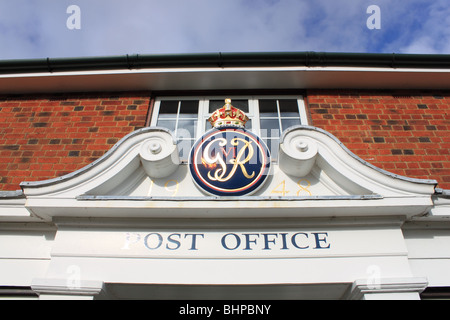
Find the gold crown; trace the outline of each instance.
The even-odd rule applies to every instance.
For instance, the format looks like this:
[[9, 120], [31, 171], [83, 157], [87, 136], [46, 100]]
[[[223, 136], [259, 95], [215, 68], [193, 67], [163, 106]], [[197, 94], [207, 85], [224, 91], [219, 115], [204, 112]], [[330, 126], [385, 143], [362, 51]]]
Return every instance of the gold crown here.
[[225, 105], [221, 108], [212, 113], [208, 120], [213, 127], [228, 126], [235, 126], [244, 128], [246, 123], [249, 119], [242, 110], [238, 109], [231, 105], [231, 99], [225, 99]]

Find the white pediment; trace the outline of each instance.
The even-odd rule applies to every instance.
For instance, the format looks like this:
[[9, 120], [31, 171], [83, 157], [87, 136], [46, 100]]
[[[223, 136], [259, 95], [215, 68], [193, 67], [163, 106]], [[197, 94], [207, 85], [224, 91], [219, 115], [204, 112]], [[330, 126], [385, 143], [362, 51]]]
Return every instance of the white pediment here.
[[56, 216], [113, 217], [248, 217], [290, 217], [294, 216], [323, 217], [362, 215], [422, 215], [433, 205], [431, 199], [437, 181], [407, 178], [387, 172], [368, 163], [350, 152], [337, 138], [318, 128], [307, 126], [297, 126], [287, 130], [281, 138], [278, 162], [272, 163], [270, 174], [263, 186], [250, 196], [234, 197], [218, 197], [205, 194], [193, 181], [187, 163], [179, 160], [177, 143], [170, 132], [162, 128], [150, 127], [136, 131], [126, 136], [101, 158], [80, 170], [59, 178], [37, 182], [25, 182], [21, 184], [27, 199], [27, 208], [39, 216], [48, 219]]

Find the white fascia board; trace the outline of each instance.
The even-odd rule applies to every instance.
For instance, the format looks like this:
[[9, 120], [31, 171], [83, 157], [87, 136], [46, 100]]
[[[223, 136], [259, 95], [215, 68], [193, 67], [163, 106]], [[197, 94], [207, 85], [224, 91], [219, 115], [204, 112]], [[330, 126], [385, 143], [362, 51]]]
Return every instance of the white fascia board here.
[[225, 90], [248, 89], [297, 89], [320, 88], [326, 89], [335, 88], [362, 89], [450, 89], [450, 69], [410, 69], [339, 67], [257, 67], [243, 68], [181, 68], [95, 71], [71, 72], [15, 74], [0, 75], [0, 93], [7, 94], [60, 92], [126, 91], [179, 90]]
[[36, 215], [45, 220], [50, 220], [54, 217], [139, 218], [316, 218], [345, 217], [396, 216], [403, 216], [409, 218], [426, 214], [433, 205], [430, 197], [415, 197], [397, 197], [377, 199], [344, 199], [336, 198], [308, 200], [304, 199], [280, 201], [279, 199], [263, 199], [256, 197], [253, 201], [251, 198], [228, 202], [224, 205], [223, 199], [209, 200], [198, 200], [186, 199], [177, 201], [161, 199], [138, 199], [128, 200], [119, 198], [115, 199], [106, 198], [102, 200], [94, 199], [90, 200], [38, 198], [29, 199], [26, 206]]

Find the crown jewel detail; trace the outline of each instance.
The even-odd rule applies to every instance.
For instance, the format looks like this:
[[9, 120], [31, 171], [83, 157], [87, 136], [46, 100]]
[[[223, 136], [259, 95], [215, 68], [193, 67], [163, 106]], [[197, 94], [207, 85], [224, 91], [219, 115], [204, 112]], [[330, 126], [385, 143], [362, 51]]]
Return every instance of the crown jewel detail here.
[[235, 126], [244, 128], [246, 123], [249, 119], [242, 110], [238, 109], [231, 105], [231, 99], [225, 99], [225, 104], [222, 108], [218, 109], [212, 113], [208, 120], [214, 128], [224, 126]]

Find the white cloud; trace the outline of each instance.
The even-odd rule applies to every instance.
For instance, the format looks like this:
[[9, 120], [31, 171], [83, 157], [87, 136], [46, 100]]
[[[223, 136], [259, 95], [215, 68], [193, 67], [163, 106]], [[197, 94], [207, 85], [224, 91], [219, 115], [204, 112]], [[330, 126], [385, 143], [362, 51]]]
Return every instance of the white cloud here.
[[[133, 53], [142, 54], [233, 51], [237, 52], [258, 51], [309, 51], [443, 53], [450, 51], [450, 9], [445, 6], [446, 0], [430, 2], [426, 0], [391, 1], [387, 0], [318, 0], [314, 1], [304, 0], [114, 0], [0, 0], [0, 59], [106, 55]], [[367, 6], [374, 4], [381, 6], [382, 30], [367, 30], [366, 21], [369, 16], [366, 12]], [[81, 7], [81, 30], [68, 30], [65, 24], [69, 16], [65, 11], [72, 3]]]
[[422, 17], [421, 26], [414, 31], [414, 37], [412, 37], [400, 48], [400, 52], [409, 53], [429, 53], [433, 54], [444, 53], [450, 53], [450, 8], [448, 5], [448, 0], [440, 0], [438, 1], [434, 1], [430, 4], [428, 13]]

